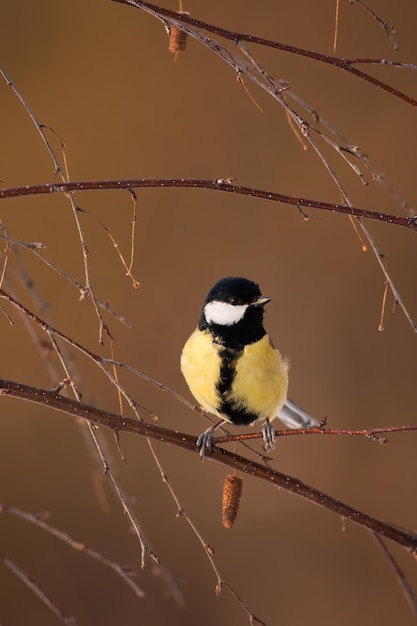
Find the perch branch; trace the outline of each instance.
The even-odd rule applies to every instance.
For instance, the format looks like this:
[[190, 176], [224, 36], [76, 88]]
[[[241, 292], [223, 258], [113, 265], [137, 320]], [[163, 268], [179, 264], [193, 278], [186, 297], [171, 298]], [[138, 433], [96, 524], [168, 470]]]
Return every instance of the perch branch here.
[[[417, 551], [417, 535], [401, 528], [366, 514], [304, 483], [298, 479], [215, 446], [205, 454], [211, 459], [271, 484], [329, 510], [346, 519], [375, 532], [384, 537], [393, 541], [406, 548], [416, 557]], [[195, 436], [187, 434], [105, 411], [62, 396], [56, 392], [1, 379], [0, 384], [0, 395], [18, 398], [51, 408], [114, 430], [127, 432], [181, 448], [190, 452], [198, 453], [195, 443]]]

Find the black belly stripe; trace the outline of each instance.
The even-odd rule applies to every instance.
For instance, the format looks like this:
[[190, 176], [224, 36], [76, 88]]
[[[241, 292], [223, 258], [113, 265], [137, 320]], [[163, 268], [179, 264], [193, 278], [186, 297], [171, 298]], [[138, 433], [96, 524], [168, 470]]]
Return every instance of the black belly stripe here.
[[236, 373], [236, 363], [238, 359], [242, 354], [243, 350], [233, 350], [225, 347], [221, 347], [219, 354], [221, 358], [221, 363], [219, 380], [217, 387], [222, 400], [220, 408], [220, 413], [224, 414], [234, 425], [250, 425], [258, 419], [258, 415], [246, 409], [242, 405], [232, 401], [228, 398]]

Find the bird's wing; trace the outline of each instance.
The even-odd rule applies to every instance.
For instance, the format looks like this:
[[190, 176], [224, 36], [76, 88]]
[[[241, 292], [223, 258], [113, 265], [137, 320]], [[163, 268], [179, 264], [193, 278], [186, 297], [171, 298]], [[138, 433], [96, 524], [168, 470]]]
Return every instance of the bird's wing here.
[[318, 427], [319, 426], [319, 422], [300, 407], [287, 398], [277, 417], [290, 429]]

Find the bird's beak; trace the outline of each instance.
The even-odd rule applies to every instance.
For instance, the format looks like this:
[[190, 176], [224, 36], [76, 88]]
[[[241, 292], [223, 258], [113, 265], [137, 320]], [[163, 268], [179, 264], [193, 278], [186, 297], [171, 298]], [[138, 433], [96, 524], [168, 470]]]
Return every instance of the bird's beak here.
[[255, 301], [250, 304], [253, 306], [264, 306], [270, 302], [272, 298], [264, 296], [259, 296]]

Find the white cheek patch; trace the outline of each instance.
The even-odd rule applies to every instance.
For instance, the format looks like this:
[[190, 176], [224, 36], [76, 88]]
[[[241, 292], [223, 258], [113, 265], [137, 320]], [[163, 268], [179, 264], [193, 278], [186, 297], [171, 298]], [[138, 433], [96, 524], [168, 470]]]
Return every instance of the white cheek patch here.
[[213, 301], [205, 304], [204, 311], [205, 317], [208, 323], [211, 323], [224, 326], [230, 326], [239, 322], [243, 317], [249, 305], [233, 305], [226, 302], [218, 301]]

